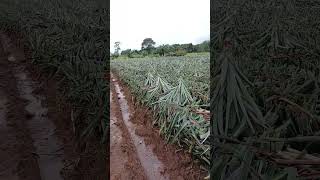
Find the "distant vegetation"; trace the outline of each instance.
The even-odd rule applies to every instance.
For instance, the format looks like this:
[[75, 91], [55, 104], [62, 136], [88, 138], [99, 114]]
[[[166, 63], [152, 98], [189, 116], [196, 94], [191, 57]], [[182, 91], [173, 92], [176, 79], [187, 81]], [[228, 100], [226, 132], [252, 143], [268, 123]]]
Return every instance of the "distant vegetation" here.
[[193, 43], [185, 44], [161, 45], [157, 47], [153, 46], [156, 44], [152, 39], [153, 38], [147, 38], [143, 40], [141, 50], [135, 50], [129, 49], [123, 50], [120, 54], [119, 51], [119, 42], [116, 42], [115, 47], [115, 53], [111, 54], [112, 58], [116, 58], [120, 56], [124, 57], [133, 58], [139, 58], [148, 56], [149, 57], [171, 56], [183, 56], [189, 53], [195, 53], [210, 52], [210, 41], [208, 40], [196, 45], [192, 44]]

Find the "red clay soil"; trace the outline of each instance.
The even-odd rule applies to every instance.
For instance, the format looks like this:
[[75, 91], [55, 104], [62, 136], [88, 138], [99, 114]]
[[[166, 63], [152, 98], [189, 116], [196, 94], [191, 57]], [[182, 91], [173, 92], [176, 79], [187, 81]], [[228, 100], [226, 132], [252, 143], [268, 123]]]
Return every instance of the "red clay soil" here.
[[[8, 59], [9, 54], [3, 51], [0, 45], [0, 98], [6, 99], [5, 107], [2, 107], [0, 102], [0, 118], [2, 117], [1, 113], [5, 115], [5, 119], [0, 119], [0, 175], [0, 179], [40, 180], [40, 169], [38, 161], [39, 158], [34, 147], [34, 141], [31, 135], [32, 133], [27, 124], [34, 116], [26, 111], [27, 101], [20, 97], [14, 67], [23, 68], [26, 73], [36, 84], [33, 85], [33, 95], [43, 95], [45, 99], [41, 101], [41, 105], [49, 109], [45, 116], [53, 123], [55, 127], [52, 134], [47, 134], [47, 136], [56, 136], [62, 147], [55, 152], [57, 156], [63, 157], [63, 168], [60, 172], [62, 175], [63, 179], [74, 180], [103, 180], [107, 179], [108, 175], [106, 171], [107, 158], [105, 145], [100, 144], [97, 138], [92, 138], [80, 144], [73, 132], [73, 125], [71, 119], [71, 107], [60, 94], [59, 87], [56, 79], [50, 79], [38, 69], [29, 63], [30, 52], [27, 47], [18, 46], [23, 44], [23, 38], [16, 33], [6, 32], [13, 41], [13, 43], [21, 52], [25, 54], [26, 59], [20, 59], [15, 62], [9, 62]], [[22, 43], [17, 41], [22, 39]]]
[[[206, 172], [200, 165], [197, 160], [192, 159], [190, 154], [186, 152], [177, 146], [171, 144], [167, 144], [161, 136], [159, 136], [159, 129], [152, 125], [153, 117], [152, 112], [147, 108], [137, 103], [129, 90], [129, 88], [117, 78], [116, 78], [125, 96], [129, 106], [131, 114], [130, 119], [136, 126], [136, 130], [135, 133], [143, 138], [147, 145], [152, 147], [154, 153], [163, 164], [165, 169], [164, 173], [169, 175], [170, 179], [179, 180], [197, 180], [202, 179], [206, 176]], [[117, 118], [121, 118], [120, 114]]]
[[138, 179], [145, 180], [147, 179], [140, 162], [139, 161], [133, 144], [130, 139], [129, 134], [124, 124], [120, 110], [115, 90], [113, 85], [111, 87], [112, 92], [111, 94], [110, 121], [110, 168], [111, 180], [117, 180]]

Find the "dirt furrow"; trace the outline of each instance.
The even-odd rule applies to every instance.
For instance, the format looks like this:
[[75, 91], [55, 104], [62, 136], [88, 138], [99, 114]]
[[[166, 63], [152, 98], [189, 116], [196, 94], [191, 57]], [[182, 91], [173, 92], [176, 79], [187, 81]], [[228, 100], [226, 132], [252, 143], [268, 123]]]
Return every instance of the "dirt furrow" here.
[[[13, 169], [18, 172], [20, 179], [31, 179], [35, 180], [39, 179], [46, 180], [56, 180], [63, 179], [60, 173], [63, 167], [62, 157], [60, 155], [58, 151], [61, 145], [55, 136], [55, 125], [47, 118], [47, 109], [43, 104], [45, 97], [34, 94], [34, 89], [35, 83], [30, 78], [23, 65], [18, 63], [24, 60], [24, 55], [22, 50], [14, 46], [9, 37], [4, 34], [0, 35], [2, 45], [1, 64], [5, 66], [7, 70], [2, 71], [3, 74], [2, 83], [8, 85], [10, 91], [4, 96], [11, 96], [8, 98], [10, 108], [8, 115], [7, 121], [15, 126], [6, 134], [15, 134], [15, 144], [18, 146], [26, 148], [22, 150], [14, 155], [22, 154], [18, 158], [13, 160], [11, 165]], [[8, 143], [8, 147], [13, 142], [3, 138], [4, 143]], [[32, 164], [28, 164], [27, 161], [32, 161]], [[24, 138], [21, 138], [21, 131], [23, 134]], [[23, 140], [27, 138], [27, 142]], [[11, 151], [8, 149], [7, 153]]]
[[139, 159], [149, 180], [164, 180], [169, 178], [166, 174], [162, 174], [164, 170], [163, 168], [163, 164], [159, 160], [150, 147], [146, 145], [143, 138], [139, 136], [135, 133], [136, 127], [131, 123], [130, 118], [131, 114], [129, 109], [128, 104], [124, 95], [123, 92], [121, 92], [119, 84], [116, 81], [112, 75], [111, 75], [113, 83], [114, 84], [121, 110], [122, 114], [122, 118], [130, 135], [130, 138], [134, 145]]
[[110, 100], [111, 104], [110, 109], [110, 164], [111, 164], [110, 168], [111, 180], [117, 180], [138, 179], [145, 180], [147, 179], [142, 166], [137, 156], [134, 145], [131, 141], [129, 136], [130, 136], [128, 131], [123, 122], [122, 116], [116, 93], [113, 85], [111, 85]]
[[[30, 115], [25, 109], [26, 101], [20, 98], [15, 79], [13, 70], [12, 70], [15, 65], [10, 63], [8, 60], [8, 56], [10, 53], [6, 50], [7, 46], [3, 47], [3, 35], [0, 34], [1, 41], [0, 46], [0, 83], [1, 99], [3, 103], [0, 128], [0, 142], [1, 146], [0, 153], [0, 179], [13, 179], [36, 180], [40, 180], [39, 167], [36, 158], [33, 153], [35, 150], [29, 130], [26, 128], [28, 119]], [[9, 43], [6, 41], [5, 45]]]
[[15, 68], [14, 72], [17, 79], [19, 93], [22, 98], [28, 101], [28, 103], [25, 108], [28, 113], [32, 116], [28, 121], [27, 126], [31, 133], [31, 136], [34, 142], [33, 143], [36, 149], [35, 155], [37, 156], [40, 169], [40, 175], [43, 180], [61, 180], [63, 179], [60, 173], [63, 167], [63, 158], [60, 150], [62, 143], [58, 141], [57, 137], [55, 135], [54, 131], [56, 128], [51, 120], [48, 119], [47, 114], [47, 108], [43, 106], [42, 101], [46, 100], [43, 96], [35, 95], [31, 92], [35, 91], [33, 87], [36, 82], [33, 82], [21, 68]]
[[[61, 94], [61, 88], [58, 83], [59, 77], [48, 78], [48, 74], [40, 70], [38, 66], [30, 63], [32, 55], [24, 40], [26, 38], [14, 32], [0, 32], [0, 142], [0, 180], [57, 180], [61, 179], [76, 180], [103, 180], [107, 179], [106, 166], [107, 157], [105, 148], [105, 144], [101, 144], [98, 138], [93, 136], [85, 140], [77, 137], [74, 131], [75, 124], [72, 120], [72, 115], [73, 111], [72, 106], [67, 100], [64, 94]], [[78, 123], [79, 133], [83, 125]], [[87, 118], [84, 114], [83, 118]]]

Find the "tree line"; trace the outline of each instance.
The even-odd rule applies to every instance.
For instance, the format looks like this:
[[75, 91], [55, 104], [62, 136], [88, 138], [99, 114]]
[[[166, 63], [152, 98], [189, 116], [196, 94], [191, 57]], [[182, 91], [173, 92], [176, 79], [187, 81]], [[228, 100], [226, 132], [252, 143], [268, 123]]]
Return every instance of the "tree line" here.
[[168, 44], [162, 45], [155, 47], [155, 43], [156, 44], [152, 38], [145, 38], [141, 44], [141, 48], [142, 49], [138, 50], [127, 49], [120, 52], [121, 48], [120, 47], [120, 42], [115, 42], [114, 46], [115, 50], [113, 54], [110, 55], [114, 58], [115, 58], [121, 55], [122, 56], [126, 56], [130, 58], [135, 58], [149, 56], [153, 56], [157, 57], [162, 56], [183, 56], [189, 53], [211, 52], [210, 51], [210, 41], [208, 40], [201, 42], [203, 43], [197, 44], [195, 45], [191, 43], [185, 44], [174, 44], [170, 45]]

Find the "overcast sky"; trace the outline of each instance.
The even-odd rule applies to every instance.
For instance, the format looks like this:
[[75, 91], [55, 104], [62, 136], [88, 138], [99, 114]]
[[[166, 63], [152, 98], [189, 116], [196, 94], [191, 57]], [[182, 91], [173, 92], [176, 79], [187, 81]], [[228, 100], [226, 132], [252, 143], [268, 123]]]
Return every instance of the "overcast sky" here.
[[191, 43], [195, 44], [200, 43], [205, 40], [209, 40], [210, 36], [210, 0], [110, 0], [110, 35], [111, 41], [110, 50], [114, 52], [114, 42], [119, 41], [121, 42], [120, 46], [121, 50], [130, 49], [141, 49], [141, 44], [144, 39], [150, 37], [156, 42], [156, 46], [163, 44], [173, 44], [177, 43], [181, 44], [186, 43]]

